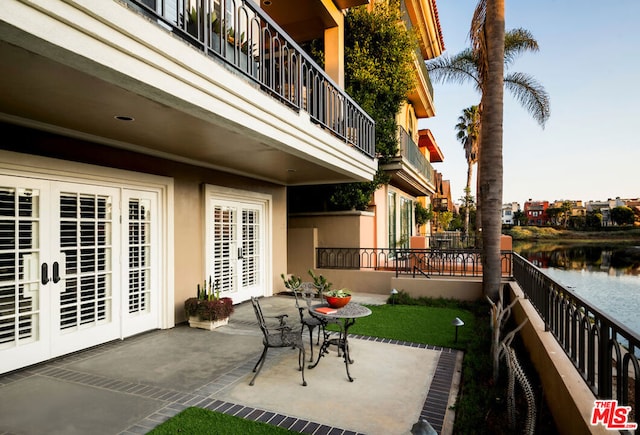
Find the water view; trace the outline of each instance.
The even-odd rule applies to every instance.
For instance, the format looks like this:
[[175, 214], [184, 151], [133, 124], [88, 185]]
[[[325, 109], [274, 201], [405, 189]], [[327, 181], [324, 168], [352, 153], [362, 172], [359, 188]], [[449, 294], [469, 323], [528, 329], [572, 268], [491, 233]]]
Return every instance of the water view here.
[[570, 245], [545, 242], [535, 243], [514, 242], [514, 250], [541, 269], [550, 277], [636, 333], [640, 334], [640, 318], [639, 314], [640, 300], [640, 246], [608, 244], [598, 245]]

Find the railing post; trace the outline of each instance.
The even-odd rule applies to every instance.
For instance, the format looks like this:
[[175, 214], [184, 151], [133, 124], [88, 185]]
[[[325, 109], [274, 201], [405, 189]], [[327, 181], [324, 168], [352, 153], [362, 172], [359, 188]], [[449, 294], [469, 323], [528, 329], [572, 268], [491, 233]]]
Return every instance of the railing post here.
[[598, 339], [598, 356], [597, 369], [598, 385], [597, 396], [602, 399], [612, 399], [612, 362], [610, 352], [610, 343], [612, 330], [609, 324], [601, 318]]

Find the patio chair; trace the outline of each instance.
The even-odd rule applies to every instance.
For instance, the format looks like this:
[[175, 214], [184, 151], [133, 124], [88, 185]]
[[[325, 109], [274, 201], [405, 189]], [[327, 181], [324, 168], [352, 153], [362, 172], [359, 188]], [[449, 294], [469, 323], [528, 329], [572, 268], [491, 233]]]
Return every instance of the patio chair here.
[[296, 302], [296, 306], [300, 315], [300, 320], [303, 326], [300, 332], [303, 333], [305, 325], [309, 332], [310, 342], [310, 362], [314, 362], [313, 355], [313, 330], [318, 327], [316, 343], [319, 346], [321, 333], [324, 334], [326, 325], [330, 323], [334, 323], [338, 324], [338, 320], [332, 320], [319, 316], [314, 315], [311, 309], [312, 304], [323, 302], [315, 297], [317, 290], [313, 283], [309, 282], [302, 282], [299, 288], [293, 289]]
[[[249, 384], [254, 385], [255, 380], [263, 366], [266, 359], [267, 352], [269, 348], [278, 348], [289, 347], [299, 349], [299, 369], [302, 374], [302, 386], [307, 385], [304, 375], [305, 350], [300, 331], [293, 329], [286, 324], [286, 314], [271, 316], [264, 316], [257, 297], [251, 297], [251, 301], [261, 330], [263, 334], [263, 343], [264, 347], [260, 357], [253, 369], [255, 374]], [[267, 318], [278, 319], [278, 326], [269, 326], [266, 321]]]

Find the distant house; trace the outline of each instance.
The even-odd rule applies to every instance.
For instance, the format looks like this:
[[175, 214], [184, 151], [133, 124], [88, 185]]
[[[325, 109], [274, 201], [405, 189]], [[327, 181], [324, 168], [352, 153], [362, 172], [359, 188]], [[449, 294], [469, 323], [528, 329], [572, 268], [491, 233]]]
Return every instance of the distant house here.
[[514, 221], [515, 213], [520, 210], [520, 205], [516, 202], [510, 202], [512, 203], [503, 204], [502, 209], [502, 225], [514, 225], [518, 223]]
[[525, 202], [524, 207], [524, 213], [527, 219], [527, 224], [533, 226], [539, 226], [548, 225], [549, 219], [546, 213], [547, 208], [549, 208], [549, 201], [534, 201], [530, 200]]

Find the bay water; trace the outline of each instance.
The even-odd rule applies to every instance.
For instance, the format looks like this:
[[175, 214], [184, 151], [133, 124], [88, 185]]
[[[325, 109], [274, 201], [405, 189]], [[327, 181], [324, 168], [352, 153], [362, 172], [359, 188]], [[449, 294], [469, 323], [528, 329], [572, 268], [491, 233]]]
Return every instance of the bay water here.
[[640, 261], [635, 261], [636, 255], [640, 255], [640, 247], [618, 246], [613, 245], [599, 246], [562, 245], [543, 243], [514, 243], [514, 250], [541, 269], [547, 275], [601, 311], [636, 333], [640, 335]]

